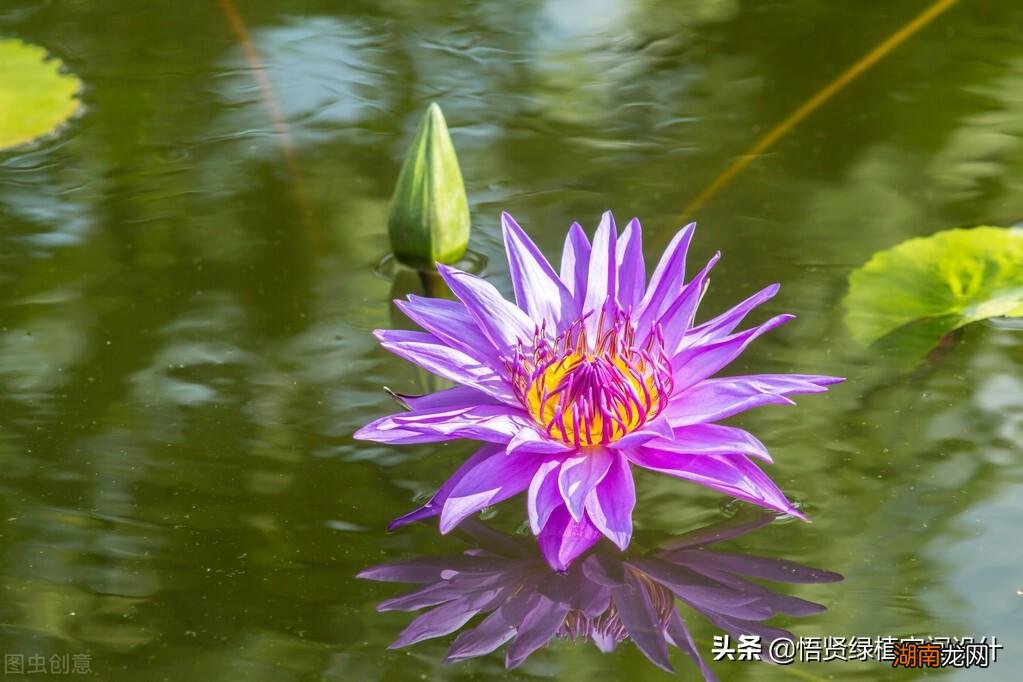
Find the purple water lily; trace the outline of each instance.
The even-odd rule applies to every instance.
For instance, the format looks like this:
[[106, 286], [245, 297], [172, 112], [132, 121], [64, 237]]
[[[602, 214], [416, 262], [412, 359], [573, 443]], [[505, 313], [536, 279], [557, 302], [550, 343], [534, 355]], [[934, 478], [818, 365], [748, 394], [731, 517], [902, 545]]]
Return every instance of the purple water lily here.
[[793, 318], [782, 314], [741, 332], [734, 331], [752, 309], [775, 295], [779, 285], [771, 285], [715, 318], [695, 325], [694, 316], [719, 253], [688, 282], [684, 281], [686, 255], [696, 224], [678, 231], [647, 283], [638, 221], [633, 219], [619, 236], [610, 213], [605, 213], [591, 244], [579, 224], [573, 224], [566, 239], [559, 275], [509, 214], [501, 217], [516, 304], [506, 301], [491, 283], [442, 264], [437, 269], [459, 301], [412, 296], [395, 304], [426, 331], [379, 330], [375, 333], [387, 350], [459, 385], [424, 396], [399, 396], [409, 411], [377, 420], [356, 432], [356, 438], [394, 444], [436, 442], [465, 437], [487, 443], [457, 470], [426, 505], [394, 521], [390, 528], [438, 514], [441, 533], [447, 533], [475, 512], [526, 490], [530, 525], [550, 566], [562, 570], [603, 535], [624, 550], [630, 542], [635, 494], [632, 466], [669, 474], [771, 509], [805, 518], [750, 458], [771, 459], [764, 445], [748, 431], [715, 423], [747, 409], [769, 404], [793, 404], [788, 395], [821, 392], [841, 378], [788, 374], [713, 377], [759, 336]]
[[479, 547], [460, 555], [418, 558], [369, 568], [358, 574], [362, 579], [419, 584], [418, 590], [380, 603], [378, 610], [417, 611], [431, 607], [401, 632], [391, 649], [456, 632], [475, 616], [484, 615], [474, 626], [459, 633], [447, 653], [447, 662], [485, 655], [507, 643], [506, 666], [512, 669], [553, 638], [588, 639], [606, 653], [630, 638], [651, 661], [670, 672], [669, 646], [674, 646], [696, 662], [707, 681], [717, 678], [700, 654], [676, 603], [677, 599], [738, 640], [741, 635], [759, 635], [767, 659], [768, 643], [779, 637], [791, 637], [791, 633], [763, 623], [777, 613], [802, 616], [824, 611], [824, 606], [795, 597], [779, 594], [747, 577], [791, 583], [821, 583], [842, 580], [841, 575], [780, 559], [710, 550], [709, 545], [739, 536], [773, 520], [767, 513], [722, 522], [675, 538], [670, 544], [635, 558], [598, 549], [563, 572], [552, 571], [534, 551], [472, 519], [462, 528]]

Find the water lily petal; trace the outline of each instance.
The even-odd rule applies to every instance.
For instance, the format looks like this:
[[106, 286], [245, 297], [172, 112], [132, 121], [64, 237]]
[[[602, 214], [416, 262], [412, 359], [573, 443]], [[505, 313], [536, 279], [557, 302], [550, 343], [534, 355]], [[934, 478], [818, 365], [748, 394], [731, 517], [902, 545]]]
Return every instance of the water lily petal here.
[[410, 294], [407, 301], [395, 300], [395, 304], [406, 316], [447, 345], [481, 361], [499, 372], [503, 367], [500, 351], [480, 329], [479, 325], [461, 302], [435, 298], [426, 298]]
[[707, 345], [685, 349], [672, 358], [671, 363], [674, 372], [676, 393], [682, 392], [687, 388], [715, 374], [735, 359], [750, 343], [761, 335], [791, 320], [794, 316], [785, 314], [777, 316], [758, 326]]
[[602, 316], [612, 312], [616, 296], [617, 273], [616, 269], [617, 257], [616, 253], [617, 235], [613, 215], [605, 211], [595, 233], [590, 258], [586, 292], [583, 313], [586, 318], [586, 329], [590, 338], [594, 340]]
[[663, 439], [656, 442], [656, 447], [681, 454], [709, 454], [722, 455], [739, 454], [762, 458], [770, 463], [771, 459], [766, 447], [762, 442], [750, 433], [742, 429], [722, 425], [701, 423], [676, 428], [671, 439]]
[[447, 346], [431, 334], [423, 332], [396, 330], [375, 330], [375, 334], [383, 347], [397, 355], [437, 375], [455, 382], [475, 388], [504, 402], [516, 405], [520, 404], [507, 380], [479, 360]]
[[537, 325], [520, 308], [503, 298], [498, 290], [490, 283], [478, 277], [444, 265], [437, 264], [438, 271], [456, 296], [462, 301], [481, 330], [502, 355], [508, 355], [515, 349], [519, 341], [526, 341], [532, 338]]
[[818, 375], [786, 374], [756, 374], [758, 375], [735, 376], [724, 378], [733, 383], [743, 383], [756, 390], [783, 395], [824, 392], [827, 386], [843, 382], [845, 378], [832, 376]]
[[[820, 613], [827, 609], [823, 605], [793, 596], [780, 594], [762, 585], [753, 582], [742, 576], [732, 574], [723, 563], [719, 565], [716, 554], [710, 554], [697, 560], [689, 552], [689, 558], [693, 558], [692, 570], [723, 586], [734, 593], [746, 596], [747, 602], [740, 610], [713, 609], [723, 615], [742, 618], [746, 620], [764, 620], [778, 614], [797, 616], [804, 616]], [[686, 560], [686, 556], [673, 555], [672, 560], [681, 564]], [[796, 567], [800, 567], [797, 563], [792, 565]]]
[[673, 434], [673, 429], [666, 417], [662, 414], [638, 428], [638, 429], [629, 433], [618, 440], [608, 444], [607, 447], [616, 450], [621, 450], [634, 447], [654, 438], [671, 438]]
[[408, 395], [395, 393], [391, 394], [413, 410], [450, 409], [466, 408], [486, 404], [499, 405], [503, 403], [492, 396], [468, 386], [457, 385], [453, 387], [432, 393], [420, 395]]
[[464, 519], [485, 507], [502, 501], [527, 489], [535, 473], [542, 462], [542, 458], [527, 453], [508, 455], [502, 452], [494, 455], [480, 462], [473, 468], [465, 473], [455, 485], [444, 502], [440, 520], [440, 533], [447, 534]]
[[720, 315], [695, 327], [686, 334], [681, 343], [682, 348], [709, 343], [727, 336], [738, 326], [750, 311], [764, 302], [774, 297], [780, 288], [780, 284], [772, 284]]
[[622, 550], [627, 548], [631, 539], [633, 527], [632, 514], [636, 501], [636, 496], [633, 478], [627, 459], [619, 453], [613, 453], [614, 460], [605, 477], [589, 494], [585, 501], [586, 514], [596, 528]]
[[561, 464], [560, 458], [551, 458], [544, 461], [537, 470], [529, 486], [527, 496], [527, 511], [531, 528], [534, 535], [539, 535], [555, 510], [564, 504], [558, 486], [558, 474]]
[[666, 631], [668, 636], [672, 643], [697, 663], [705, 682], [718, 682], [718, 678], [700, 654], [689, 630], [686, 626], [684, 620], [677, 609], [673, 609]]
[[747, 376], [724, 377], [705, 380], [674, 396], [662, 415], [676, 428], [695, 423], [717, 421], [750, 409], [770, 404], [795, 405], [786, 395], [822, 392], [827, 385], [843, 380], [835, 377], [820, 377], [809, 375], [753, 375]]
[[678, 597], [694, 608], [702, 612], [708, 611], [749, 620], [765, 620], [773, 615], [771, 608], [760, 601], [760, 597], [769, 592], [767, 588], [751, 583], [742, 586], [716, 580], [712, 577], [695, 571], [686, 566], [654, 557], [644, 556], [629, 562], [655, 582], [669, 589]]
[[637, 312], [637, 329], [642, 332], [649, 329], [681, 291], [683, 287], [687, 252], [697, 224], [691, 223], [679, 231], [670, 242], [651, 277], [645, 294]]
[[573, 223], [566, 237], [563, 252], [560, 270], [560, 278], [571, 293], [580, 309], [585, 301], [591, 249], [591, 245], [582, 227], [577, 223]]
[[538, 537], [541, 552], [548, 563], [554, 570], [563, 571], [578, 557], [595, 544], [601, 537], [600, 531], [585, 517], [577, 523], [565, 507], [561, 506], [554, 511]]
[[518, 431], [508, 444], [507, 451], [510, 455], [519, 452], [528, 452], [540, 454], [553, 454], [571, 452], [574, 448], [562, 442], [551, 439], [531, 424]]
[[733, 573], [772, 581], [799, 584], [811, 584], [842, 581], [844, 577], [840, 574], [822, 569], [815, 568], [783, 559], [736, 553], [727, 553], [708, 550], [686, 550], [671, 553], [672, 560], [684, 561], [688, 558], [695, 562], [706, 564], [708, 558], [712, 558], [715, 568]]
[[506, 443], [524, 428], [532, 428], [526, 414], [504, 405], [480, 405], [467, 408], [423, 410], [393, 414], [374, 421], [353, 434], [356, 439], [395, 444], [438, 442], [462, 438], [498, 443]]
[[537, 594], [536, 602], [520, 624], [516, 635], [506, 654], [506, 668], [514, 669], [531, 654], [552, 639], [564, 622], [569, 609], [569, 604], [559, 601], [554, 601], [541, 594]]
[[538, 595], [530, 589], [521, 589], [514, 592], [505, 603], [488, 616], [476, 627], [461, 633], [456, 638], [448, 652], [445, 661], [451, 662], [483, 655], [493, 651], [514, 637], [520, 624], [532, 609], [532, 605], [537, 601]]
[[377, 612], [398, 611], [404, 611], [408, 612], [425, 609], [455, 600], [461, 599], [470, 594], [502, 587], [506, 584], [505, 575], [498, 570], [488, 575], [470, 576], [468, 580], [442, 580], [428, 585], [412, 592], [385, 600], [379, 603], [376, 608]]
[[746, 457], [739, 455], [685, 455], [659, 448], [655, 441], [625, 453], [631, 462], [639, 466], [689, 480], [746, 501], [807, 520], [805, 516], [791, 504], [770, 478]]
[[622, 623], [635, 644], [651, 662], [669, 672], [674, 672], [668, 657], [667, 646], [664, 633], [651, 598], [645, 586], [631, 570], [625, 570], [625, 584], [612, 588], [612, 597]]
[[547, 260], [533, 242], [509, 214], [501, 213], [502, 228], [516, 303], [532, 320], [546, 322], [547, 329], [560, 331], [579, 316], [579, 312], [572, 294], [554, 271]]
[[499, 445], [487, 444], [478, 450], [458, 468], [452, 476], [447, 479], [426, 504], [392, 521], [388, 526], [388, 530], [392, 531], [400, 527], [419, 520], [439, 515], [446, 501], [452, 490], [466, 474], [484, 461], [496, 455], [503, 454], [504, 448]]
[[558, 476], [558, 486], [567, 508], [574, 520], [578, 522], [582, 519], [586, 498], [607, 473], [615, 457], [612, 452], [602, 447], [596, 446], [581, 450], [580, 454], [567, 458], [562, 462]]
[[479, 612], [484, 611], [503, 600], [510, 590], [504, 587], [444, 604], [414, 619], [388, 648], [393, 649], [404, 647], [421, 641], [446, 635], [460, 628]]
[[637, 307], [645, 292], [645, 267], [642, 249], [642, 233], [639, 219], [633, 218], [619, 237], [617, 247], [617, 261], [618, 283], [617, 287], [618, 301], [622, 309], [628, 312]]
[[673, 355], [680, 341], [692, 326], [697, 308], [705, 293], [709, 284], [708, 279], [709, 274], [720, 258], [720, 252], [717, 252], [705, 266], [682, 290], [676, 299], [667, 308], [656, 324], [663, 332], [665, 348]]

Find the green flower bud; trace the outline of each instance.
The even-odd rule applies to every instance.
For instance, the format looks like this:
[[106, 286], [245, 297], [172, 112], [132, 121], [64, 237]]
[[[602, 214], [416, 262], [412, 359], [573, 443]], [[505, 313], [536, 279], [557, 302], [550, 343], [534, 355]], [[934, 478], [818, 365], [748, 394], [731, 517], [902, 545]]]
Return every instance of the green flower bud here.
[[456, 262], [466, 251], [469, 239], [470, 217], [467, 198], [457, 157], [440, 107], [432, 102], [423, 118], [401, 170], [393, 197], [388, 222], [389, 237], [394, 254], [400, 261], [417, 268], [432, 268], [436, 262], [448, 264]]

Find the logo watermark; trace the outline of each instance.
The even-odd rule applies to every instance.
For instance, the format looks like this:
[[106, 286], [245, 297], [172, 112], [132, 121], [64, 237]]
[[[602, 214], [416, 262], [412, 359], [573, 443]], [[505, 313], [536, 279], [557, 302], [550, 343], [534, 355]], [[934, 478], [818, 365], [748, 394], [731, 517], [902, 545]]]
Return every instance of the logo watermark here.
[[890, 636], [814, 637], [801, 637], [797, 639], [780, 637], [765, 644], [759, 635], [740, 635], [734, 641], [730, 635], [718, 635], [713, 638], [712, 653], [714, 660], [758, 661], [769, 660], [781, 665], [788, 665], [794, 662], [875, 661], [888, 663], [894, 668], [986, 668], [997, 662], [998, 651], [1004, 648], [994, 636], [974, 637], [916, 637], [898, 638]]
[[83, 675], [92, 673], [92, 658], [91, 654], [82, 653], [45, 655], [41, 654], [4, 653], [4, 675], [18, 675], [47, 674], [51, 675], [72, 674]]

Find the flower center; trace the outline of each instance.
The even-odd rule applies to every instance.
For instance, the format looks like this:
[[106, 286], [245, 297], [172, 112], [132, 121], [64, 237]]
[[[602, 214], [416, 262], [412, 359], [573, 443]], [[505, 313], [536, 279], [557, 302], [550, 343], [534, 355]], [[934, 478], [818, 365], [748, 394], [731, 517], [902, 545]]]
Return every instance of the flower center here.
[[642, 348], [634, 348], [634, 331], [627, 316], [619, 315], [613, 322], [598, 332], [596, 342], [589, 345], [583, 321], [579, 321], [555, 339], [547, 339], [543, 329], [536, 331], [530, 351], [520, 345], [512, 370], [513, 382], [518, 396], [530, 414], [549, 436], [575, 446], [603, 445], [616, 441], [657, 416], [666, 404], [672, 387], [670, 366], [663, 352], [663, 343], [659, 334], [651, 334]]

